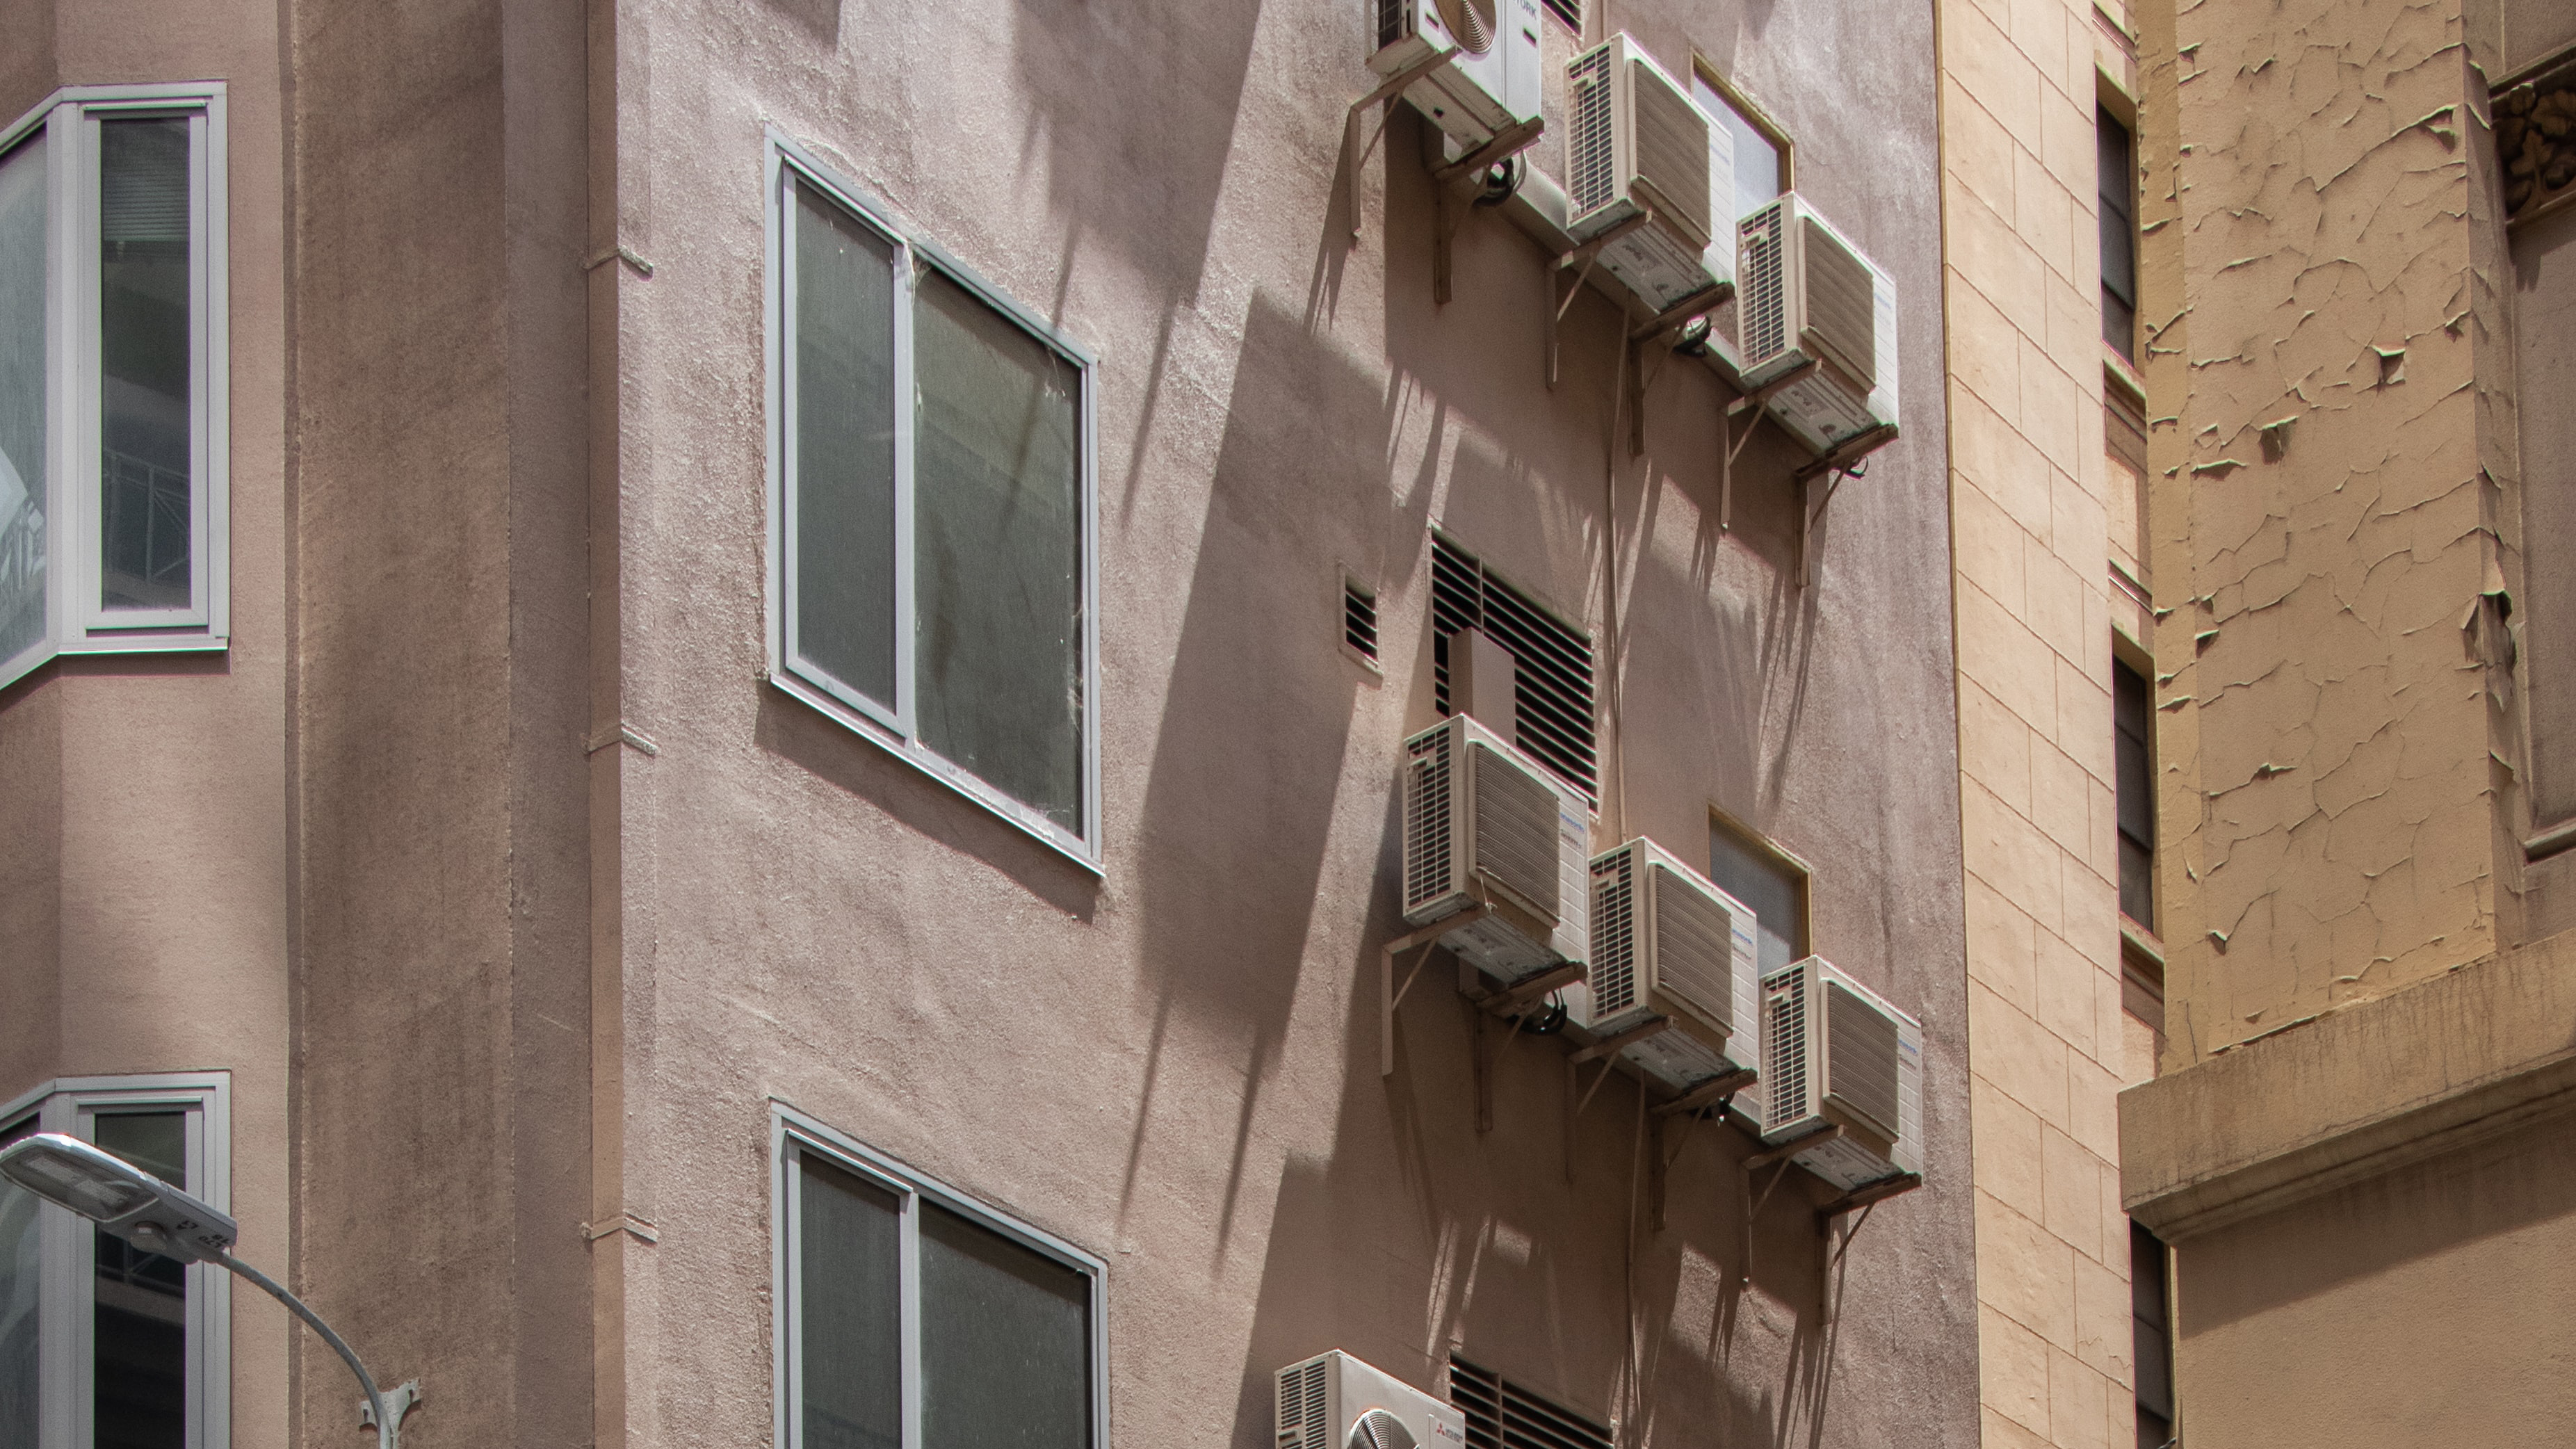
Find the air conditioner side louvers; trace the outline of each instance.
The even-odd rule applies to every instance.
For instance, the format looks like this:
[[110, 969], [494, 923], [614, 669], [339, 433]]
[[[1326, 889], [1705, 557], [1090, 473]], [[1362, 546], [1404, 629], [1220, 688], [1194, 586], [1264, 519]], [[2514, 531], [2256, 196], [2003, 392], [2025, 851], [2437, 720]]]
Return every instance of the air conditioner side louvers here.
[[1591, 816], [1582, 796], [1467, 715], [1458, 715], [1409, 739], [1398, 785], [1404, 800], [1404, 915], [1409, 924], [1426, 927], [1482, 903], [1490, 914], [1450, 931], [1442, 941], [1461, 958], [1508, 983], [1587, 956], [1588, 895], [1583, 878]]
[[1757, 1065], [1752, 1003], [1759, 990], [1755, 925], [1751, 911], [1645, 837], [1638, 837], [1591, 860], [1591, 952], [1587, 980], [1565, 992], [1569, 1016], [1582, 1029], [1600, 1036], [1626, 1035], [1661, 1021], [1659, 1029], [1620, 1048], [1623, 1059], [1678, 1092]]
[[1608, 855], [1593, 863], [1593, 953], [1587, 973], [1593, 1015], [1605, 1019], [1625, 1014], [1636, 1006], [1638, 941], [1635, 903], [1636, 885], [1633, 854], [1623, 850]]
[[1703, 111], [1642, 57], [1630, 61], [1637, 188], [1655, 200], [1657, 217], [1667, 219], [1688, 238], [1694, 250], [1706, 247], [1710, 233], [1709, 154], [1711, 122]]
[[1475, 867], [1498, 884], [1518, 895], [1527, 906], [1552, 918], [1556, 916], [1559, 880], [1557, 797], [1544, 783], [1479, 741], [1473, 774], [1475, 797]]
[[1706, 1020], [1731, 1032], [1736, 1029], [1733, 977], [1734, 956], [1732, 924], [1724, 911], [1671, 867], [1658, 862], [1649, 868], [1653, 875], [1655, 963], [1659, 986], [1694, 1007]]
[[1276, 1402], [1276, 1442], [1279, 1449], [1341, 1449], [1332, 1443], [1328, 1415], [1328, 1362], [1322, 1357], [1281, 1370], [1277, 1377]]
[[1833, 1066], [1829, 1098], [1892, 1140], [1901, 1135], [1898, 1071], [1898, 1024], [1837, 981], [1826, 984], [1828, 1004], [1828, 1057]]
[[1802, 243], [1806, 267], [1806, 328], [1818, 350], [1865, 391], [1875, 384], [1874, 286], [1869, 267], [1813, 217], [1801, 217]]
[[1569, 64], [1568, 194], [1572, 213], [1579, 215], [1606, 207], [1616, 198], [1617, 174], [1614, 116], [1617, 94], [1612, 84], [1613, 62], [1611, 51], [1606, 47], [1584, 54]]
[[1744, 382], [1753, 388], [1770, 384], [1803, 367], [1812, 370], [1770, 395], [1765, 408], [1779, 424], [1820, 455], [1867, 436], [1872, 447], [1893, 437], [1898, 419], [1896, 324], [1897, 300], [1892, 280], [1792, 191], [1757, 209], [1737, 223], [1738, 348]]
[[1802, 972], [1777, 981], [1766, 1004], [1764, 1028], [1765, 1125], [1798, 1121], [1809, 1116], [1809, 1073], [1805, 978]]
[[1452, 831], [1450, 737], [1445, 731], [1418, 737], [1413, 744], [1406, 796], [1405, 911], [1409, 916], [1454, 891], [1457, 873], [1453, 853]]
[[1794, 1160], [1821, 1178], [1849, 1189], [1920, 1170], [1922, 1042], [1920, 1024], [1820, 957], [1812, 956], [1772, 973], [1764, 982], [1765, 1020], [1761, 1137], [1774, 1145], [1809, 1142]]

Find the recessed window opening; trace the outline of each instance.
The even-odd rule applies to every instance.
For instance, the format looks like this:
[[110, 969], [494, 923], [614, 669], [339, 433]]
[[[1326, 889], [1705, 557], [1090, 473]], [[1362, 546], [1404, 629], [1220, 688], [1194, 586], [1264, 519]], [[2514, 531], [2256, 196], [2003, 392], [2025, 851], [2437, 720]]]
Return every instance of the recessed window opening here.
[[772, 679], [1052, 844], [1092, 863], [1098, 858], [1092, 358], [782, 139], [773, 140], [772, 165]]
[[1808, 873], [1764, 839], [1714, 814], [1711, 822], [1710, 881], [1752, 909], [1757, 921], [1758, 969], [1765, 976], [1811, 954], [1808, 933]]
[[2124, 358], [2134, 361], [2137, 293], [2136, 246], [2135, 158], [2131, 131], [2107, 110], [2097, 108], [2097, 179], [2103, 338]]
[[2113, 666], [2113, 698], [2115, 734], [2115, 814], [2117, 822], [2120, 907], [2124, 914], [2151, 931], [2154, 927], [2154, 863], [2155, 825], [2151, 695], [2144, 675], [2115, 659]]
[[1451, 637], [1463, 628], [1478, 628], [1513, 656], [1514, 744], [1593, 801], [1598, 799], [1593, 649], [1591, 640], [1486, 568], [1481, 560], [1442, 534], [1433, 535], [1433, 637], [1435, 706], [1443, 716], [1454, 713], [1449, 674]]
[[1607, 1427], [1533, 1392], [1495, 1372], [1453, 1355], [1450, 1361], [1450, 1399], [1464, 1419], [1468, 1449], [1613, 1449], [1614, 1439]]
[[780, 1198], [786, 1226], [777, 1297], [782, 1364], [782, 1449], [898, 1449], [907, 1444], [957, 1445], [975, 1449], [1092, 1449], [1106, 1443], [1102, 1331], [1105, 1315], [1100, 1261], [862, 1150], [781, 1121]]
[[2139, 1449], [2160, 1449], [2172, 1442], [2175, 1413], [2172, 1376], [2172, 1356], [2167, 1274], [2168, 1247], [2135, 1222], [2131, 1224], [2135, 1422]]
[[1374, 665], [1379, 659], [1376, 594], [1346, 573], [1344, 580], [1343, 640], [1346, 647], [1363, 661]]
[[1704, 65], [1693, 68], [1692, 98], [1729, 133], [1733, 141], [1735, 193], [1732, 199], [1733, 212], [1724, 220], [1730, 225], [1792, 188], [1791, 147], [1786, 135], [1733, 87], [1710, 73]]
[[60, 653], [222, 648], [228, 623], [224, 91], [211, 85], [68, 87], [0, 133], [0, 685]]

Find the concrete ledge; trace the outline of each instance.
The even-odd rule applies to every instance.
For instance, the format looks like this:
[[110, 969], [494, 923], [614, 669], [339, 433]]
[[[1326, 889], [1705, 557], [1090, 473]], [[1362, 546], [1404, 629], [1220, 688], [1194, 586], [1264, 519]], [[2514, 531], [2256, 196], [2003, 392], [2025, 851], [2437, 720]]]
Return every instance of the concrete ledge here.
[[2576, 930], [2376, 999], [2353, 1004], [2121, 1094], [2123, 1201], [2132, 1216], [2168, 1241], [2177, 1242], [2576, 1107]]

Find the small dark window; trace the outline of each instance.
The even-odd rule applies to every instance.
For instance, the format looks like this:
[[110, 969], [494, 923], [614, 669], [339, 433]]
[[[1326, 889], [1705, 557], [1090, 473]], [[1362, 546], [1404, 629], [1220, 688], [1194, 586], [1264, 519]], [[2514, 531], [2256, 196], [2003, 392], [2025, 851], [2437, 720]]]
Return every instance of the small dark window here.
[[1344, 581], [1344, 642], [1355, 654], [1374, 664], [1379, 658], [1375, 594], [1347, 576]]
[[2124, 915], [2153, 930], [2153, 879], [2155, 827], [2151, 699], [2146, 678], [2118, 661], [2114, 661], [2115, 786], [2120, 904]]
[[2130, 130], [2106, 110], [2097, 110], [2098, 209], [2103, 333], [2105, 340], [2124, 357], [2134, 361], [2137, 294], [2135, 172], [2134, 146]]
[[2160, 1449], [2172, 1442], [2174, 1414], [2171, 1361], [2171, 1328], [2168, 1310], [2166, 1266], [2168, 1250], [2163, 1243], [2134, 1221], [2131, 1225], [2131, 1248], [2135, 1389], [2135, 1417], [2138, 1449]]
[[1579, 38], [1583, 33], [1583, 0], [1542, 0], [1543, 8]]
[[1433, 560], [1433, 637], [1435, 705], [1443, 716], [1452, 713], [1448, 642], [1461, 628], [1477, 628], [1511, 654], [1514, 664], [1515, 745], [1591, 799], [1597, 799], [1597, 754], [1592, 640], [1486, 569], [1480, 560], [1446, 538], [1435, 534]]
[[1709, 879], [1752, 910], [1757, 923], [1757, 969], [1765, 976], [1809, 955], [1807, 931], [1807, 876], [1766, 844], [1720, 819], [1712, 819]]
[[1613, 1437], [1606, 1427], [1533, 1393], [1498, 1374], [1453, 1356], [1450, 1362], [1450, 1398], [1464, 1418], [1468, 1449], [1612, 1449]]

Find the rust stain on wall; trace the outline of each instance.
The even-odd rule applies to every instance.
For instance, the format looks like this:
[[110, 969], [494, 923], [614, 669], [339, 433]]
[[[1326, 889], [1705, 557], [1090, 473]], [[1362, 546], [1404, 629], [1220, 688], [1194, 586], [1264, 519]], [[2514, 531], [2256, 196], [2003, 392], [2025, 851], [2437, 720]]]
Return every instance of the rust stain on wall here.
[[2502, 259], [2482, 236], [2501, 199], [2484, 96], [2458, 0], [2297, 0], [2273, 6], [2199, 0], [2144, 18], [2171, 42], [2149, 35], [2142, 219], [2158, 648], [2158, 742], [2169, 1002], [2166, 1071], [2287, 1024], [2480, 958], [2512, 936], [2515, 855], [2502, 825], [2519, 747], [2510, 726], [2510, 583], [2519, 562], [2504, 503], [2514, 475]]

